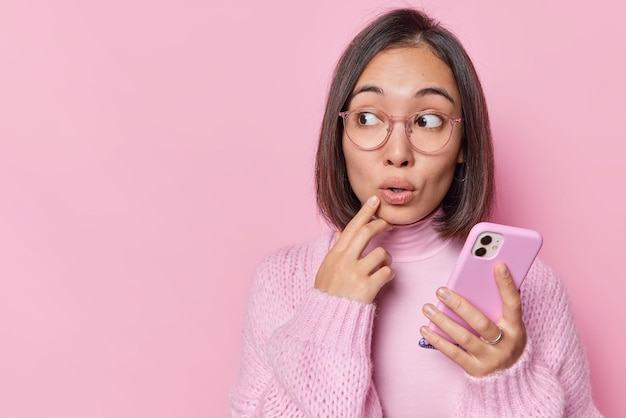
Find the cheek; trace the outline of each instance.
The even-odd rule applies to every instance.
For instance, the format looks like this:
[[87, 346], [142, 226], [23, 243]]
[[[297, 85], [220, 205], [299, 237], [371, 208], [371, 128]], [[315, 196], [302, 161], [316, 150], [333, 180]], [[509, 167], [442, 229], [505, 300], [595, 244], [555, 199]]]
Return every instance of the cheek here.
[[456, 159], [447, 159], [440, 161], [430, 161], [423, 166], [423, 175], [424, 187], [433, 194], [432, 198], [443, 199], [443, 197], [447, 192], [453, 180], [455, 169], [457, 164]]
[[449, 151], [444, 154], [431, 159], [424, 164], [429, 164], [430, 180], [441, 184], [447, 190], [454, 176], [455, 171], [458, 164], [462, 163], [463, 159], [463, 154], [460, 147], [459, 141], [455, 141], [450, 148]]
[[361, 201], [363, 198], [362, 194], [366, 184], [368, 184], [368, 179], [370, 171], [367, 166], [364, 162], [357, 159], [352, 159], [346, 158], [346, 165], [348, 178], [350, 185]]
[[364, 202], [372, 192], [367, 189], [371, 183], [374, 176], [373, 171], [373, 167], [375, 167], [375, 162], [371, 159], [369, 155], [365, 154], [360, 150], [355, 152], [355, 150], [345, 147], [345, 140], [344, 143], [344, 157], [346, 165], [347, 174], [350, 185], [354, 192], [361, 202]]

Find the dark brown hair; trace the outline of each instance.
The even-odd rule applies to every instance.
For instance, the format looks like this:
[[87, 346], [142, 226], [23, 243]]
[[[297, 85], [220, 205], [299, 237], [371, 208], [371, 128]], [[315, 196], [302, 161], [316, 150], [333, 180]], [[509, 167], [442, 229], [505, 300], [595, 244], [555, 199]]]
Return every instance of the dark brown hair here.
[[346, 110], [347, 102], [357, 81], [367, 64], [380, 52], [389, 48], [409, 46], [426, 46], [452, 70], [461, 98], [463, 124], [462, 147], [464, 160], [455, 177], [462, 177], [461, 181], [454, 179], [442, 202], [443, 214], [436, 220], [438, 233], [443, 238], [464, 238], [475, 223], [489, 218], [494, 191], [494, 166], [491, 131], [485, 97], [475, 68], [460, 42], [453, 34], [422, 12], [411, 9], [397, 9], [380, 16], [357, 35], [343, 53], [335, 69], [329, 92], [318, 144], [315, 169], [317, 201], [321, 215], [332, 225], [342, 230], [362, 206], [350, 185], [342, 145], [343, 125], [338, 115], [340, 111]]

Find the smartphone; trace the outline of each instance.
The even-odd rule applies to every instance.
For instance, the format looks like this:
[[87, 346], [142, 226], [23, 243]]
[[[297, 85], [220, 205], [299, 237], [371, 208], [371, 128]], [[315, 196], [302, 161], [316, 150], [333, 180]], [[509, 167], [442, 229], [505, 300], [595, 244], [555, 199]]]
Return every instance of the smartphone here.
[[[502, 300], [494, 276], [495, 266], [501, 262], [506, 264], [515, 283], [516, 288], [519, 289], [542, 245], [543, 239], [538, 231], [494, 223], [482, 222], [475, 225], [471, 230], [466, 240], [446, 286], [465, 298], [493, 321], [497, 322], [502, 316]], [[479, 334], [443, 303], [439, 301], [438, 308], [451, 318], [474, 334]], [[454, 342], [447, 334], [431, 322], [428, 326], [450, 342]], [[429, 343], [422, 338], [419, 345], [426, 348]]]

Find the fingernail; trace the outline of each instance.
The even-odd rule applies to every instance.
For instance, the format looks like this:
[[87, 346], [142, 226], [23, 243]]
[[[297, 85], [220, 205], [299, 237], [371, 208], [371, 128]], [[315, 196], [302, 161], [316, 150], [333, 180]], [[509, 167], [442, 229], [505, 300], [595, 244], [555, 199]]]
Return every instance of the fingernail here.
[[435, 310], [433, 306], [429, 304], [425, 304], [423, 308], [424, 311], [427, 316], [431, 316], [435, 314], [436, 311]]
[[432, 334], [432, 332], [429, 327], [425, 326], [424, 326], [420, 328], [421, 334], [425, 337], [431, 336]]
[[498, 271], [500, 275], [504, 276], [508, 275], [508, 270], [505, 264], [500, 264], [498, 268]]
[[451, 295], [451, 292], [445, 287], [439, 287], [441, 288], [437, 289], [437, 295], [441, 300], [445, 300], [444, 301], [449, 299]]
[[378, 197], [374, 195], [368, 199], [367, 204], [371, 207], [375, 207], [378, 205], [379, 199]]

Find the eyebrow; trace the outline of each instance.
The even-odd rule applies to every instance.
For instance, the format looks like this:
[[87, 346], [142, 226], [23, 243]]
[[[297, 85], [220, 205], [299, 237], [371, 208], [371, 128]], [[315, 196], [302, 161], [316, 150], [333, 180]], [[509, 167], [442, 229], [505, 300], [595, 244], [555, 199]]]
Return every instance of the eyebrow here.
[[[451, 96], [445, 89], [434, 87], [429, 87], [418, 90], [414, 96], [418, 98], [433, 94], [442, 96], [448, 100], [453, 104], [455, 104], [454, 100]], [[385, 94], [383, 89], [379, 87], [371, 85], [366, 85], [361, 87], [356, 90], [351, 94], [350, 99], [361, 93], [366, 92], [372, 92], [377, 94], [384, 95]]]
[[452, 104], [455, 104], [454, 100], [451, 96], [445, 89], [434, 87], [430, 87], [419, 90], [416, 94], [415, 97], [423, 97], [430, 94], [433, 94], [442, 96], [449, 100]]

